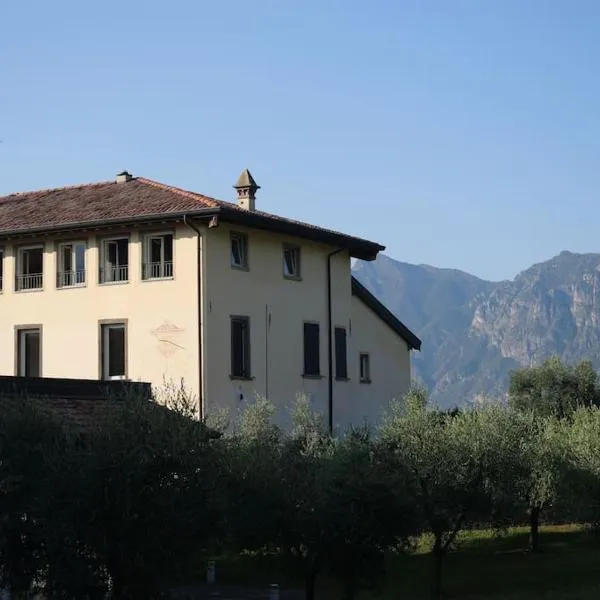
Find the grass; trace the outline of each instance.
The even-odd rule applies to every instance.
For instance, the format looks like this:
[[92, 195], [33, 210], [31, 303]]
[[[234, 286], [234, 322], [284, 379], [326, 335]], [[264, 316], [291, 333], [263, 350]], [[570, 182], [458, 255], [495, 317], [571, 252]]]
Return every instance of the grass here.
[[[514, 528], [502, 535], [486, 530], [465, 532], [459, 537], [458, 547], [447, 556], [444, 571], [445, 599], [489, 600], [584, 600], [600, 598], [600, 543], [580, 526], [544, 526], [541, 531], [542, 554], [534, 555], [527, 552], [528, 532], [527, 528]], [[432, 562], [429, 552], [432, 540], [425, 536], [417, 541], [415, 551], [408, 555], [393, 555], [388, 558], [388, 576], [380, 600], [419, 600], [429, 598]], [[247, 555], [230, 560], [218, 560], [218, 580], [224, 582], [263, 585], [278, 581], [282, 587], [302, 587], [302, 583], [277, 558]], [[321, 579], [318, 598], [340, 598], [335, 583]], [[364, 600], [371, 596], [363, 595]]]

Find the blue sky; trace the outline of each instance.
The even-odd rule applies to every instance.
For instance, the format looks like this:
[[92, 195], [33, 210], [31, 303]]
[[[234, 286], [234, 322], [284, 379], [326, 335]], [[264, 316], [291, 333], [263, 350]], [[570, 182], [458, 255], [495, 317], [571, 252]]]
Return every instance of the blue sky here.
[[121, 169], [225, 199], [233, 199], [232, 185], [243, 168], [248, 166], [262, 188], [256, 201], [260, 208], [383, 242], [389, 255], [403, 261], [464, 269], [489, 279], [511, 278], [520, 270], [565, 250], [600, 253], [600, 2], [579, 0], [437, 0], [348, 2], [340, 0], [98, 1], [32, 0], [1, 3], [0, 21], [0, 193], [109, 179]]

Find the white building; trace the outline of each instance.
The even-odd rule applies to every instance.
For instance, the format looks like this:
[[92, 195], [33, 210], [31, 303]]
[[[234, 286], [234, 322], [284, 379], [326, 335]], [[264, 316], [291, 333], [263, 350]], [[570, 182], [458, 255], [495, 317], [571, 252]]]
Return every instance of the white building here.
[[160, 386], [165, 381], [183, 382], [197, 399], [200, 414], [206, 416], [217, 407], [235, 410], [258, 393], [271, 399], [283, 414], [299, 392], [308, 394], [334, 427], [376, 420], [392, 398], [401, 396], [410, 384], [410, 350], [420, 348], [420, 340], [351, 276], [351, 257], [372, 261], [383, 247], [372, 242], [258, 211], [255, 206], [256, 183], [246, 170], [236, 184], [238, 203], [229, 203], [121, 172], [114, 181], [15, 194], [0, 198], [0, 375], [141, 380]]

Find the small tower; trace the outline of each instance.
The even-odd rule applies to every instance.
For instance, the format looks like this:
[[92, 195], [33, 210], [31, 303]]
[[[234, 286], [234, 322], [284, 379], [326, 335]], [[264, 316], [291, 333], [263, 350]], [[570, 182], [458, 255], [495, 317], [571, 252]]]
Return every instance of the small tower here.
[[234, 186], [237, 192], [238, 205], [242, 208], [251, 211], [255, 211], [255, 199], [256, 191], [260, 188], [255, 181], [248, 169], [244, 169]]

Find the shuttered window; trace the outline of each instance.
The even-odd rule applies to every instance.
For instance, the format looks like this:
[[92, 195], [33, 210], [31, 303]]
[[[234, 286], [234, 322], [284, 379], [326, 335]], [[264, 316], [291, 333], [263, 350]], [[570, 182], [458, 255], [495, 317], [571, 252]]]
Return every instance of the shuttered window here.
[[320, 343], [319, 324], [315, 323], [304, 323], [304, 375], [309, 376], [320, 376]]
[[348, 379], [347, 360], [347, 350], [346, 329], [341, 327], [335, 327], [335, 373], [337, 379]]
[[231, 377], [250, 378], [251, 374], [250, 365], [250, 326], [248, 317], [240, 316], [231, 317]]

